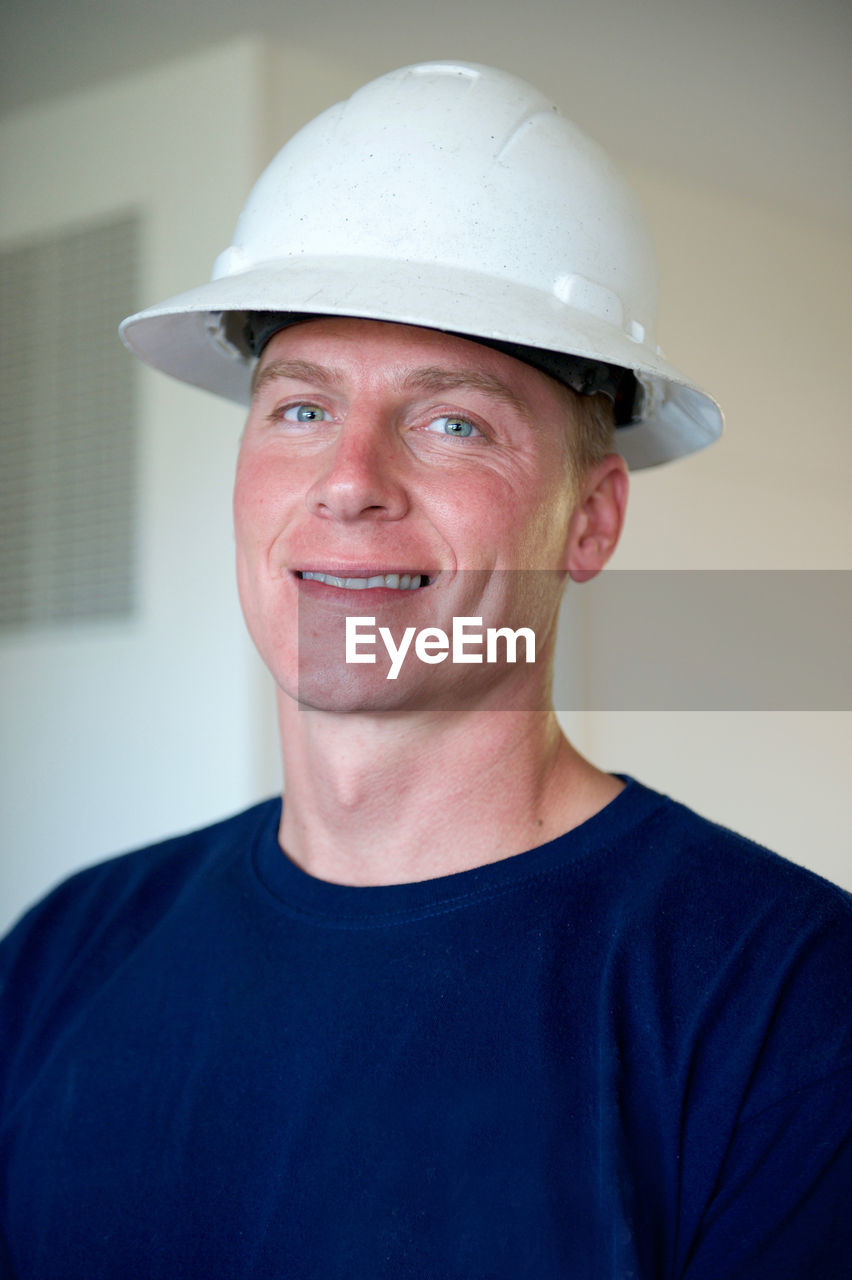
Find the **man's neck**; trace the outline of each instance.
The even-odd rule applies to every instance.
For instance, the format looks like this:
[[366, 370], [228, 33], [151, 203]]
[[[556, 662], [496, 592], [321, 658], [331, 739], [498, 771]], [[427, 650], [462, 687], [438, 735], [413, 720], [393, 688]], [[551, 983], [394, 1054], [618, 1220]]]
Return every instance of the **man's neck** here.
[[278, 696], [285, 786], [279, 841], [291, 860], [318, 878], [343, 884], [372, 885], [417, 881], [462, 871], [511, 856], [552, 839], [589, 818], [616, 796], [624, 784], [588, 763], [566, 740], [552, 711], [459, 712], [450, 716], [409, 712], [343, 715], [304, 709], [283, 694]]

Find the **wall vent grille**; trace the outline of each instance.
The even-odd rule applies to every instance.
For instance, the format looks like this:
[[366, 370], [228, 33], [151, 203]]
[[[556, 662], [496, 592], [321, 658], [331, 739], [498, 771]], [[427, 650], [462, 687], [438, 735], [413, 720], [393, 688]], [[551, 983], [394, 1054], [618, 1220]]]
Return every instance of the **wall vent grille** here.
[[0, 250], [0, 626], [7, 631], [130, 617], [136, 597], [136, 379], [132, 360], [116, 339], [117, 324], [136, 307], [140, 236], [139, 217], [126, 215]]

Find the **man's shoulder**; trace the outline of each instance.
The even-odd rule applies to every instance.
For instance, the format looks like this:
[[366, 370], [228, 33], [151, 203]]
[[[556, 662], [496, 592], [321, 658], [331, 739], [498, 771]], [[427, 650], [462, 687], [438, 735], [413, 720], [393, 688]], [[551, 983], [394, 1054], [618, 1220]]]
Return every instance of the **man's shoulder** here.
[[635, 829], [621, 864], [620, 881], [608, 917], [608, 970], [628, 1007], [658, 1021], [666, 1036], [681, 1037], [712, 1066], [716, 1089], [726, 1072], [749, 1062], [754, 1071], [745, 1114], [752, 1115], [852, 1064], [852, 1002], [844, 975], [852, 964], [852, 896], [834, 883], [672, 800], [662, 797]]
[[635, 862], [642, 867], [651, 884], [660, 887], [657, 878], [675, 885], [686, 897], [703, 891], [721, 899], [741, 913], [751, 905], [770, 902], [809, 905], [822, 904], [824, 909], [852, 921], [852, 894], [805, 866], [779, 854], [751, 838], [705, 816], [689, 806], [634, 782], [638, 790], [656, 797], [658, 804], [648, 807], [643, 821], [634, 828], [632, 840]]
[[617, 882], [610, 905], [609, 925], [613, 936], [622, 939], [626, 956], [640, 957], [666, 975], [670, 992], [690, 1002], [739, 986], [767, 990], [784, 983], [809, 989], [809, 999], [816, 1004], [835, 1001], [837, 984], [831, 975], [843, 972], [852, 964], [852, 896], [846, 890], [797, 863], [667, 797], [661, 796], [633, 828], [625, 848], [612, 850]]
[[0, 981], [19, 965], [36, 965], [46, 973], [61, 970], [83, 951], [91, 951], [110, 935], [122, 935], [126, 944], [132, 936], [140, 937], [203, 879], [224, 870], [236, 858], [250, 850], [260, 831], [275, 823], [280, 800], [270, 799], [222, 820], [109, 858], [69, 875], [26, 912], [0, 944]]

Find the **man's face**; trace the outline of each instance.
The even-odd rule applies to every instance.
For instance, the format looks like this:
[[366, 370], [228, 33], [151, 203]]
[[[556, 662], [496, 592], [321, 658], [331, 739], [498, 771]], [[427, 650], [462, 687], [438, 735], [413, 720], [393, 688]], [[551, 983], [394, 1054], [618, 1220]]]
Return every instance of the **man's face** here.
[[[281, 690], [300, 701], [333, 710], [427, 706], [432, 695], [464, 699], [464, 689], [493, 689], [495, 682], [535, 679], [518, 664], [501, 672], [481, 666], [424, 665], [411, 655], [397, 681], [388, 681], [384, 647], [378, 644], [376, 665], [344, 664], [345, 616], [371, 616], [398, 636], [406, 628], [439, 627], [450, 634], [453, 616], [483, 617], [483, 626], [533, 627], [541, 654], [551, 643], [565, 570], [566, 535], [572, 506], [566, 443], [568, 406], [560, 388], [544, 375], [502, 353], [435, 331], [372, 321], [330, 318], [304, 322], [276, 334], [263, 351], [238, 463], [234, 504], [240, 598], [252, 637]], [[306, 574], [338, 578], [332, 583]]]

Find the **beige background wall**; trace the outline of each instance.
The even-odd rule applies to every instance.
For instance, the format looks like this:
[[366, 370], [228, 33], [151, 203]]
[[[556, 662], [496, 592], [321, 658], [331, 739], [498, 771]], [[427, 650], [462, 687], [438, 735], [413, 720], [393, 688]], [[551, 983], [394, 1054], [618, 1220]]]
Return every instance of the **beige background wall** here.
[[[630, 173], [654, 229], [661, 269], [661, 340], [668, 357], [716, 394], [726, 412], [726, 434], [712, 449], [671, 466], [634, 475], [626, 534], [612, 567], [626, 569], [852, 569], [852, 509], [848, 489], [852, 468], [852, 433], [849, 429], [848, 352], [852, 336], [848, 300], [852, 293], [852, 237], [835, 226], [718, 189], [704, 188], [656, 172]], [[846, 712], [601, 713], [586, 718], [584, 739], [588, 752], [607, 767], [629, 772], [852, 889], [852, 847], [848, 804], [852, 749], [852, 716]]]
[[[240, 424], [236, 410], [140, 369], [142, 413], [141, 611], [135, 622], [123, 628], [11, 637], [0, 640], [0, 681], [4, 710], [0, 917], [8, 919], [67, 870], [118, 850], [218, 816], [269, 792], [279, 780], [268, 684], [242, 633], [231, 577], [230, 476]], [[662, 342], [669, 357], [719, 396], [727, 412], [728, 435], [708, 453], [635, 478], [628, 531], [616, 562], [622, 568], [848, 568], [850, 446], [843, 410], [849, 345], [850, 237], [836, 225], [688, 178], [635, 164], [629, 168], [656, 235], [662, 267]], [[143, 304], [200, 282], [225, 243], [249, 185], [280, 141], [319, 109], [347, 94], [378, 68], [359, 63], [246, 38], [17, 112], [0, 119], [0, 163], [6, 175], [0, 213], [2, 244], [132, 203], [146, 211]], [[852, 887], [846, 795], [850, 758], [850, 715], [769, 713], [611, 713], [565, 717], [577, 743], [605, 767], [630, 772]], [[561, 103], [571, 111], [569, 84]]]

